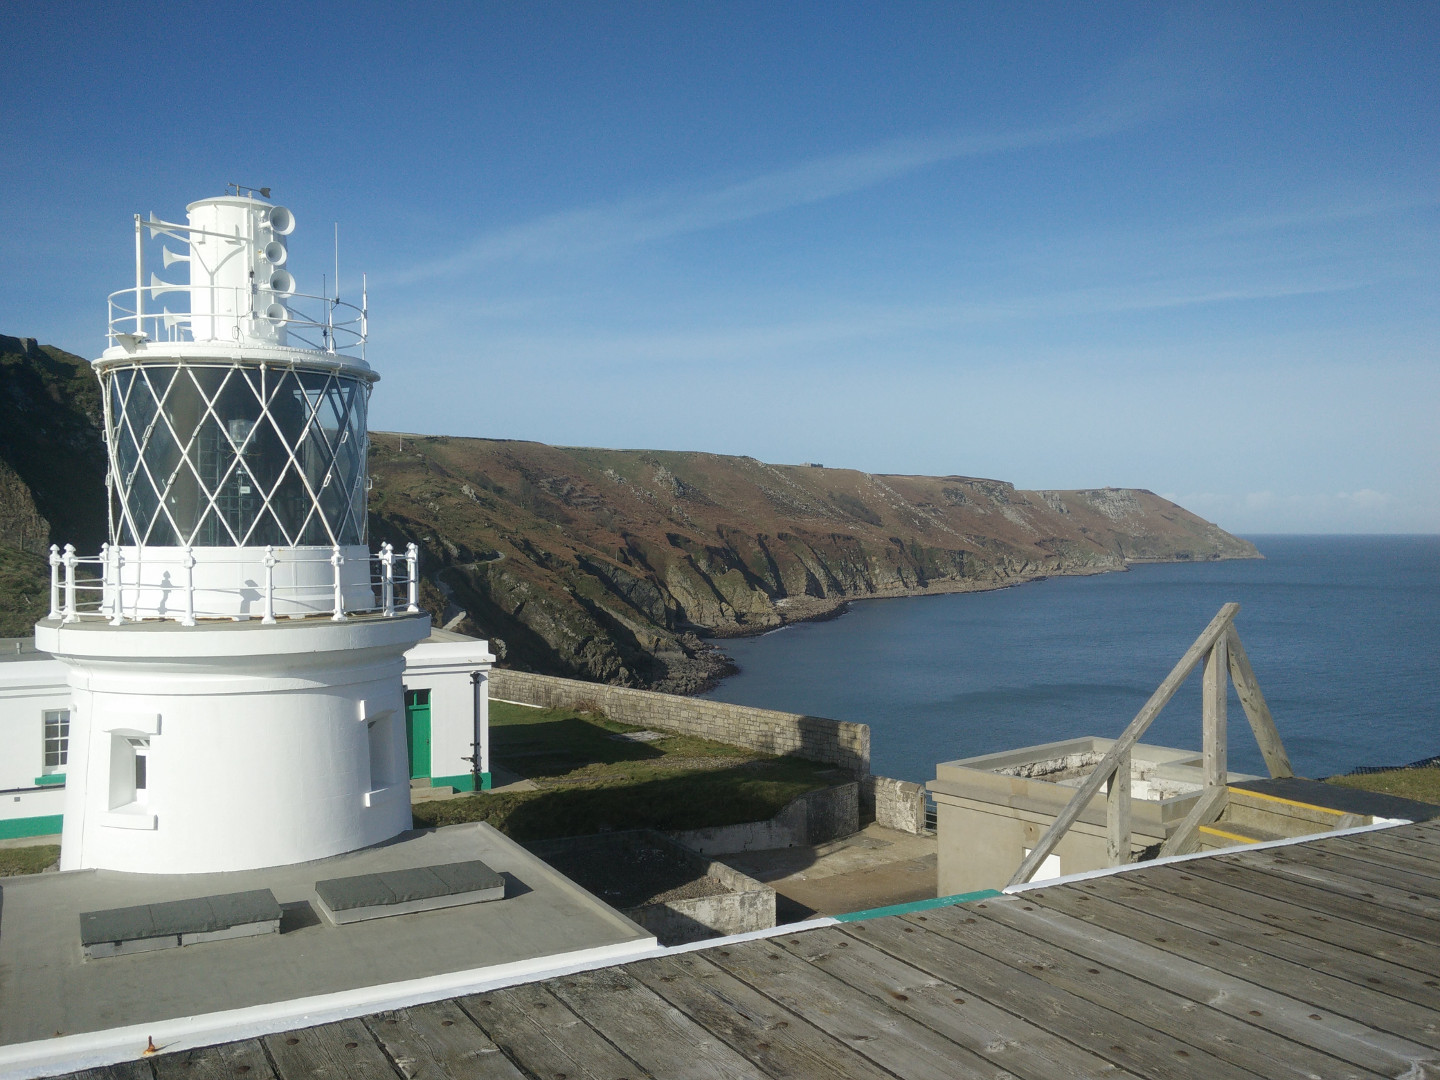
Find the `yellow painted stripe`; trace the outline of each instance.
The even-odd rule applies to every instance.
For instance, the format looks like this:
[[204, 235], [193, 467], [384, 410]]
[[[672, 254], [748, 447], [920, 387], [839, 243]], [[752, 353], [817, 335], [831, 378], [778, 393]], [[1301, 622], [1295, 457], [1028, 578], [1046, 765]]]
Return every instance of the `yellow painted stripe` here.
[[1259, 799], [1341, 817], [1345, 816], [1347, 812], [1285, 798], [1243, 788], [1230, 787], [1231, 794], [1238, 794], [1246, 797]]
[[1259, 842], [1258, 839], [1222, 830], [1209, 826], [1200, 826], [1198, 831], [1234, 841], [1239, 843], [1250, 844]]

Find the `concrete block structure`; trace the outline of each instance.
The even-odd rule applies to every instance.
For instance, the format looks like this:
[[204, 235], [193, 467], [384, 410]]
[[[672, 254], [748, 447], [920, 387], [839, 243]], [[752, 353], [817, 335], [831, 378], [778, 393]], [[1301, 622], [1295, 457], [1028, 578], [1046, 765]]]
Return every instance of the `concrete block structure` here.
[[[983, 889], [1001, 889], [1074, 795], [1079, 785], [1110, 748], [1115, 740], [1090, 736], [942, 763], [927, 787], [935, 799], [937, 816], [939, 895], [961, 894]], [[1132, 751], [1131, 830], [1133, 851], [1161, 843], [1180, 824], [1204, 788], [1203, 759], [1199, 752], [1136, 743]], [[1040, 880], [1107, 867], [1106, 798], [1103, 790], [1085, 809], [1034, 880]], [[1232, 780], [1252, 780], [1257, 778], [1231, 772]]]

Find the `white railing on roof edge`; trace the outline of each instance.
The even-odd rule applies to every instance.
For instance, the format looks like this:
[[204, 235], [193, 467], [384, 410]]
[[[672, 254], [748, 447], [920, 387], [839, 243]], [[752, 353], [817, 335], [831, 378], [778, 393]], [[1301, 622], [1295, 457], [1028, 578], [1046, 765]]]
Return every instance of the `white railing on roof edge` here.
[[[275, 587], [274, 568], [281, 561], [273, 545], [267, 545], [261, 563], [265, 572], [262, 599], [262, 624], [276, 624], [275, 603], [277, 592], [294, 599], [323, 590], [332, 592], [331, 621], [342, 622], [351, 615], [380, 614], [387, 618], [396, 616], [396, 585], [405, 587], [405, 613], [418, 613], [419, 553], [416, 543], [408, 543], [402, 556], [386, 541], [370, 559], [378, 568], [371, 576], [371, 597], [379, 590], [379, 602], [365, 608], [346, 605], [341, 569], [346, 560], [339, 547], [332, 547], [329, 561], [333, 569], [332, 583]], [[51, 546], [49, 560], [51, 571], [49, 619], [69, 623], [88, 618], [102, 618], [117, 626], [126, 622], [123, 601], [124, 589], [160, 588], [169, 593], [174, 587], [122, 583], [121, 572], [124, 558], [119, 548], [106, 543], [96, 557], [79, 557], [72, 544]], [[194, 576], [194, 548], [186, 546], [181, 564], [185, 571], [184, 611], [178, 622], [189, 627], [197, 624]], [[99, 573], [82, 578], [79, 567], [96, 566]], [[248, 619], [249, 615], [228, 615], [211, 616], [227, 620]], [[169, 615], [152, 615], [128, 620], [142, 621], [146, 618], [169, 619]], [[207, 586], [201, 591], [211, 593], [232, 591]], [[88, 601], [80, 600], [79, 593], [99, 594]], [[398, 576], [395, 572], [398, 560], [403, 560], [404, 572]], [[316, 607], [308, 614], [323, 614], [323, 609]]]

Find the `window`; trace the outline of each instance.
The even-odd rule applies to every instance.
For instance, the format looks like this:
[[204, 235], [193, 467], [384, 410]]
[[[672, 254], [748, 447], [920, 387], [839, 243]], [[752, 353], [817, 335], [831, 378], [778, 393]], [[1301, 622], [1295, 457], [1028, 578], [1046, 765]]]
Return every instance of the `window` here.
[[148, 802], [148, 756], [151, 737], [116, 733], [112, 735], [109, 806], [112, 810], [133, 804], [142, 805]]
[[68, 758], [68, 740], [70, 713], [68, 709], [44, 710], [43, 717], [43, 774], [49, 774], [64, 771]]

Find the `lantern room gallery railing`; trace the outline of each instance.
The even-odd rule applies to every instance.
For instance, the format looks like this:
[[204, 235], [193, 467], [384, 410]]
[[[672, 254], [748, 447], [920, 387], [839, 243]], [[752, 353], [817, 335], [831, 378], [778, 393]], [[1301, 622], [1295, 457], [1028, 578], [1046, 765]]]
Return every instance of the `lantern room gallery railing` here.
[[[302, 615], [323, 615], [328, 609], [332, 621], [342, 622], [351, 616], [377, 614], [385, 617], [418, 612], [419, 556], [417, 545], [410, 542], [401, 553], [385, 542], [370, 558], [369, 605], [353, 603], [353, 583], [345, 580], [341, 571], [347, 560], [340, 547], [333, 547], [328, 561], [332, 569], [332, 582], [277, 587], [274, 570], [282, 562], [285, 550], [267, 545], [257, 565], [252, 559], [245, 563], [263, 571], [263, 584], [239, 590], [195, 585], [196, 549], [184, 546], [178, 566], [184, 570], [184, 581], [167, 585], [127, 583], [121, 578], [126, 559], [120, 548], [105, 543], [96, 557], [78, 557], [73, 545], [51, 546], [49, 559], [51, 571], [49, 619], [70, 622], [104, 619], [114, 626], [155, 617], [194, 627], [200, 619], [248, 619], [251, 615], [217, 614], [197, 611], [196, 593], [223, 594], [260, 602], [260, 623], [276, 624], [277, 599], [290, 602]], [[124, 593], [151, 589], [179, 595], [181, 603], [178, 614], [167, 613], [140, 617], [125, 614]], [[328, 603], [319, 601], [327, 593]]]

